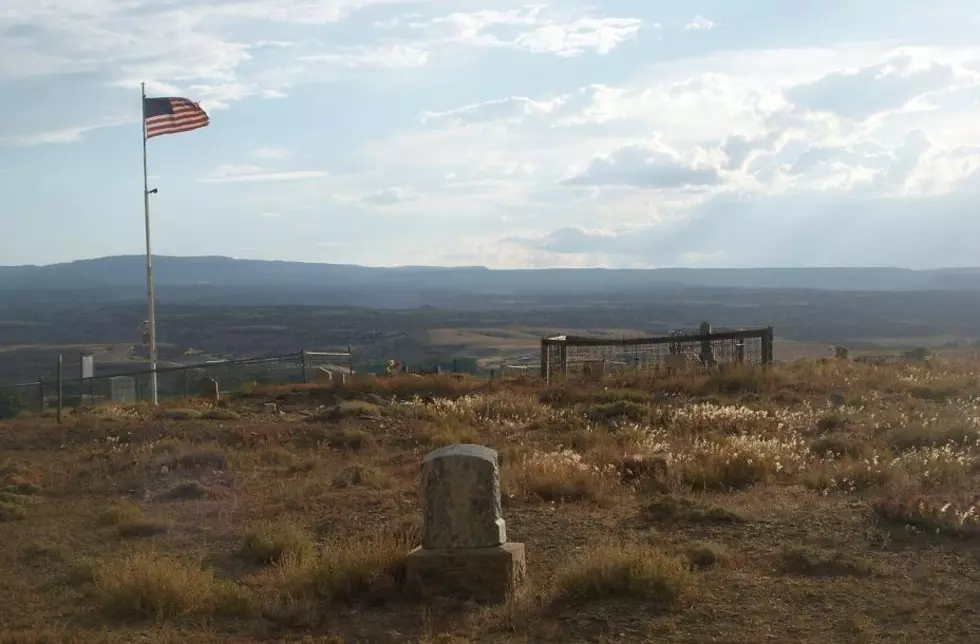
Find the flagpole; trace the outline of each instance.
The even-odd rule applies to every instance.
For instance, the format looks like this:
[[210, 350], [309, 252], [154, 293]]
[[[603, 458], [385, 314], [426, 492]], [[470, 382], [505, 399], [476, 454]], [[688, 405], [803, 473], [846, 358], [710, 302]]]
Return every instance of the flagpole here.
[[143, 145], [144, 208], [145, 222], [147, 290], [151, 374], [150, 387], [153, 406], [158, 404], [157, 361], [157, 352], [155, 310], [150, 227], [149, 196], [147, 165], [147, 138], [145, 104], [146, 97], [145, 88], [145, 83], [141, 83], [142, 104], [141, 102]]

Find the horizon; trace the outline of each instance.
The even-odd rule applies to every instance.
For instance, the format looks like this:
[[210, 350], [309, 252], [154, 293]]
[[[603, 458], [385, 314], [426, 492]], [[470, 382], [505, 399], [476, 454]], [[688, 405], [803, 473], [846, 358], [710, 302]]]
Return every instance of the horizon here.
[[[343, 264], [328, 262], [288, 260], [274, 260], [258, 258], [245, 258], [220, 255], [166, 255], [153, 253], [154, 262], [161, 259], [190, 260], [220, 260], [250, 262], [299, 264], [313, 266], [338, 266], [375, 269], [478, 269], [490, 271], [503, 271], [526, 270], [530, 271], [565, 270], [642, 271], [677, 270], [706, 271], [737, 271], [822, 270], [891, 270], [917, 272], [956, 271], [980, 271], [980, 264], [976, 265], [941, 266], [930, 268], [916, 268], [893, 265], [868, 266], [818, 265], [796, 266], [790, 265], [774, 266], [710, 267], [663, 266], [633, 268], [590, 266], [511, 267], [499, 268], [477, 265], [389, 265]], [[99, 261], [129, 259], [145, 262], [145, 255], [128, 254], [83, 258], [45, 264], [0, 264], [0, 268], [44, 268]]]
[[183, 0], [168, 3], [53, 0], [11, 0], [0, 20], [0, 61], [0, 93], [15, 98], [0, 117], [0, 263], [10, 267], [144, 253], [139, 92], [143, 81], [149, 97], [178, 96], [201, 102], [212, 122], [204, 129], [152, 138], [148, 145], [154, 256], [207, 256], [375, 267], [596, 268], [968, 268], [980, 265], [980, 118], [980, 10], [973, 1], [837, 0], [803, 8], [775, 0], [702, 0], [683, 7], [635, 0], [526, 2], [514, 0]]

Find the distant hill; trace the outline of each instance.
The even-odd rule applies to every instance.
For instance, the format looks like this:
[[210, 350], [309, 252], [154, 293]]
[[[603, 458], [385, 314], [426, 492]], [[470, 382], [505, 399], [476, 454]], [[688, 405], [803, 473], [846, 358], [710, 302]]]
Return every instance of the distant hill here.
[[[193, 303], [264, 305], [327, 304], [389, 308], [408, 308], [425, 305], [474, 307], [484, 300], [554, 297], [642, 294], [689, 287], [728, 289], [811, 289], [842, 291], [889, 291], [980, 290], [980, 267], [917, 271], [899, 268], [789, 268], [693, 269], [671, 268], [647, 270], [572, 269], [492, 270], [482, 267], [413, 267], [381, 268], [347, 265], [234, 259], [222, 257], [181, 257], [159, 256], [154, 258], [155, 281], [160, 299]], [[0, 302], [49, 302], [72, 303], [128, 300], [145, 297], [145, 268], [143, 256], [117, 256], [52, 265], [0, 267]]]

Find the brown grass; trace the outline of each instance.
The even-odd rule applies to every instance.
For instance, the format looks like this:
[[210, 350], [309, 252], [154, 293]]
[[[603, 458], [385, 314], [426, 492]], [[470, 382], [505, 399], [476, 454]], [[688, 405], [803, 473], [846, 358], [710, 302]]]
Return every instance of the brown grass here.
[[294, 523], [264, 521], [251, 526], [245, 533], [238, 555], [249, 562], [261, 564], [279, 563], [287, 559], [300, 563], [312, 557], [315, 551], [315, 541], [307, 531]]
[[107, 563], [96, 569], [94, 576], [94, 596], [104, 612], [115, 617], [160, 619], [191, 614], [249, 614], [255, 609], [247, 590], [237, 585], [216, 580], [212, 572], [168, 556], [149, 553], [137, 553], [116, 561]]
[[502, 474], [502, 491], [507, 497], [548, 502], [563, 502], [591, 501], [598, 503], [611, 503], [622, 490], [614, 473], [600, 471], [598, 467], [557, 456], [531, 454], [528, 458], [506, 465]]
[[589, 601], [612, 598], [637, 598], [659, 607], [674, 606], [686, 599], [693, 592], [694, 580], [683, 561], [655, 548], [634, 542], [622, 544], [606, 544], [595, 547], [574, 557], [556, 578], [555, 599], [569, 601]]
[[369, 489], [380, 490], [391, 487], [393, 482], [390, 476], [383, 470], [377, 467], [359, 463], [355, 463], [344, 467], [333, 479], [333, 488], [344, 488], [361, 487]]
[[[306, 641], [391, 642], [612, 642], [769, 641], [774, 633], [814, 642], [980, 641], [980, 626], [974, 618], [980, 565], [976, 557], [980, 447], [974, 397], [980, 397], [977, 361], [873, 367], [842, 360], [808, 360], [764, 370], [748, 367], [666, 374], [624, 373], [598, 385], [569, 380], [545, 385], [530, 377], [485, 381], [444, 377], [355, 378], [344, 390], [311, 385], [254, 389], [248, 402], [225, 398], [221, 409], [242, 415], [235, 422], [159, 419], [151, 406], [93, 408], [58, 423], [48, 418], [13, 419], [0, 424], [0, 640], [94, 643]], [[423, 602], [405, 587], [405, 555], [421, 542], [419, 462], [433, 448], [464, 441], [498, 449], [508, 538], [527, 544], [529, 582], [501, 605], [478, 606], [462, 597]], [[213, 410], [207, 401], [176, 401], [163, 409]], [[847, 407], [828, 410], [828, 395], [846, 391]], [[321, 422], [305, 422], [322, 407], [343, 409]], [[282, 414], [253, 414], [265, 401], [277, 402]]]
[[278, 570], [279, 584], [290, 597], [309, 597], [334, 602], [353, 602], [357, 601], [376, 602], [396, 597], [404, 586], [405, 574], [405, 558], [411, 546], [398, 533], [385, 533], [375, 536], [338, 538], [324, 545], [318, 556], [310, 558], [287, 557]]

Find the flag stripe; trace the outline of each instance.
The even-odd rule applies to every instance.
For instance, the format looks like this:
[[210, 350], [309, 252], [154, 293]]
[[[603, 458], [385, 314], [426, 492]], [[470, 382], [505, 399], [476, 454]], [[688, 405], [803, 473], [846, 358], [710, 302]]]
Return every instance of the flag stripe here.
[[166, 98], [148, 98], [144, 100], [144, 119], [147, 139], [157, 136], [195, 130], [209, 125], [209, 118], [205, 111], [195, 103], [187, 99], [179, 97], [168, 97]]

